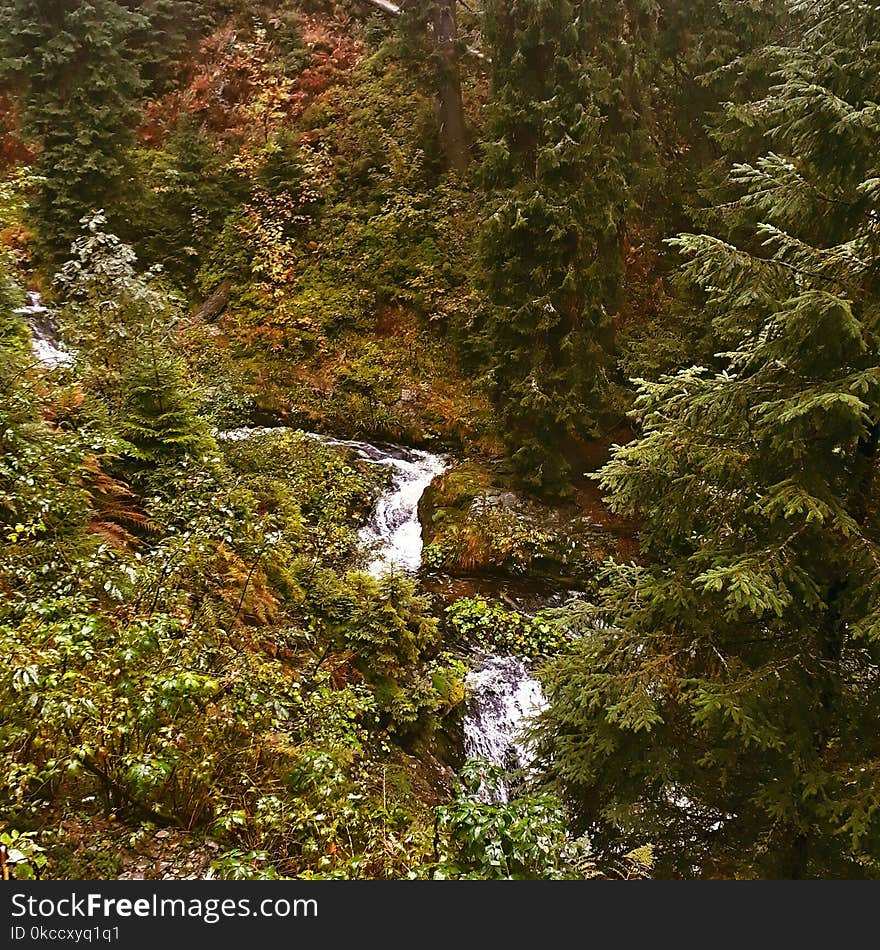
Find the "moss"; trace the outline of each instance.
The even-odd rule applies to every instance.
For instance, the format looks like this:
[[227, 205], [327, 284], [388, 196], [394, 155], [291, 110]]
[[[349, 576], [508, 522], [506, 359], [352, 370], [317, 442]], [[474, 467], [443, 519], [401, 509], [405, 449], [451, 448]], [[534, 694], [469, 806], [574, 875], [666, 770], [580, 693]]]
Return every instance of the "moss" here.
[[453, 574], [502, 573], [519, 575], [530, 572], [556, 577], [583, 580], [610, 552], [614, 544], [604, 529], [591, 523], [574, 505], [552, 507], [512, 490], [508, 479], [490, 465], [470, 460], [451, 469], [434, 481], [420, 503], [419, 514], [426, 543], [423, 559], [427, 567]]

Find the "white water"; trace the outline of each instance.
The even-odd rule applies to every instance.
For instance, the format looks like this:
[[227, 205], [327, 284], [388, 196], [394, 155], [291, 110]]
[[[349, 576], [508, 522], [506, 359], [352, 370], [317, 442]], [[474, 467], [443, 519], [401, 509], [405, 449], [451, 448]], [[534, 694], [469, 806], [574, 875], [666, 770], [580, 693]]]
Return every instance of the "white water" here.
[[[533, 751], [521, 732], [529, 720], [540, 712], [546, 704], [540, 684], [522, 658], [509, 655], [483, 655], [467, 678], [471, 692], [470, 707], [464, 721], [465, 753], [468, 758], [483, 759], [503, 769], [506, 773], [527, 772], [533, 759]], [[493, 787], [485, 782], [480, 790], [480, 799], [486, 802], [507, 802], [510, 795], [509, 781], [503, 779]]]
[[421, 526], [418, 516], [418, 506], [424, 492], [436, 476], [448, 469], [448, 460], [441, 455], [397, 445], [376, 445], [362, 441], [337, 439], [333, 437], [311, 433], [304, 433], [326, 445], [343, 447], [352, 450], [367, 462], [391, 468], [391, 487], [380, 496], [370, 519], [360, 531], [360, 538], [371, 555], [367, 568], [369, 573], [379, 576], [394, 570], [416, 572], [421, 566], [423, 543]]
[[[470, 700], [463, 724], [466, 757], [486, 760], [508, 773], [527, 772], [533, 758], [532, 751], [521, 733], [530, 718], [544, 708], [545, 701], [541, 686], [523, 659], [509, 655], [480, 655], [468, 677]], [[368, 568], [376, 577], [392, 569], [416, 572], [422, 563], [422, 537], [418, 508], [422, 495], [433, 479], [449, 467], [446, 458], [428, 452], [395, 446], [379, 446], [364, 442], [311, 435], [326, 445], [347, 447], [371, 463], [391, 467], [392, 487], [380, 497], [370, 520], [360, 532], [362, 540], [374, 554]], [[510, 796], [510, 781], [503, 779], [492, 788], [485, 782], [479, 793], [484, 802], [507, 802]]]
[[[432, 480], [448, 468], [448, 461], [442, 456], [429, 452], [396, 445], [378, 445], [356, 440], [345, 440], [315, 433], [301, 433], [329, 447], [340, 447], [353, 451], [368, 463], [391, 468], [391, 486], [379, 498], [370, 519], [360, 531], [360, 537], [369, 556], [367, 571], [377, 577], [394, 570], [416, 572], [421, 564], [423, 542], [418, 513], [419, 501]], [[231, 430], [220, 434], [223, 439], [240, 440], [259, 433], [279, 431], [265, 428]]]
[[32, 336], [32, 348], [37, 361], [48, 368], [73, 365], [74, 360], [73, 356], [58, 339], [57, 333], [50, 310], [42, 304], [41, 294], [29, 291], [29, 304], [14, 311], [26, 317]]
[[[362, 441], [338, 439], [327, 435], [302, 433], [327, 446], [346, 448], [372, 464], [385, 466], [391, 469], [391, 486], [380, 497], [369, 520], [359, 533], [369, 554], [368, 570], [376, 577], [395, 569], [414, 573], [421, 565], [423, 541], [417, 509], [422, 495], [433, 479], [448, 468], [448, 461], [441, 455], [395, 445], [376, 445]], [[463, 722], [466, 757], [486, 760], [507, 773], [527, 772], [532, 759], [532, 752], [522, 735], [523, 726], [546, 705], [541, 687], [524, 660], [516, 656], [481, 654], [467, 678], [470, 695], [469, 706]], [[510, 780], [503, 780], [493, 788], [485, 783], [479, 792], [484, 802], [505, 802], [510, 798]], [[218, 437], [238, 441], [258, 434], [284, 430], [265, 428], [245, 428], [218, 433]]]

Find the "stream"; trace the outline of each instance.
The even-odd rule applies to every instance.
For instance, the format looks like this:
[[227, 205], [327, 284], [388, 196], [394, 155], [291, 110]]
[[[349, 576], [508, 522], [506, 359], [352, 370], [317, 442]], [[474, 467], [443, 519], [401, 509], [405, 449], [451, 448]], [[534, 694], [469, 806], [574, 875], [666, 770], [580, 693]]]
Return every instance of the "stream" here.
[[544, 708], [545, 700], [540, 683], [532, 674], [525, 660], [514, 655], [482, 654], [468, 676], [471, 696], [468, 710], [463, 723], [465, 753], [468, 758], [482, 759], [502, 768], [506, 776], [492, 786], [484, 783], [478, 792], [481, 801], [500, 803], [509, 801], [511, 789], [509, 774], [528, 772], [534, 753], [521, 733], [527, 722]]
[[31, 331], [33, 353], [37, 362], [50, 369], [60, 366], [68, 366], [73, 364], [74, 358], [70, 351], [59, 341], [57, 329], [51, 311], [43, 305], [41, 295], [33, 291], [28, 293], [29, 304], [16, 310], [15, 313], [25, 316]]
[[[448, 468], [449, 460], [442, 455], [402, 446], [341, 439], [316, 433], [304, 432], [306, 436], [328, 446], [348, 449], [370, 464], [391, 468], [391, 485], [380, 496], [370, 518], [360, 531], [360, 537], [369, 556], [367, 570], [376, 577], [393, 570], [415, 573], [420, 568], [423, 544], [418, 512], [419, 501], [432, 480]], [[528, 744], [520, 735], [525, 723], [544, 707], [542, 688], [525, 661], [516, 655], [472, 653], [472, 667], [467, 679], [470, 697], [463, 724], [465, 756], [483, 759], [501, 768], [506, 775], [527, 771], [532, 757]], [[491, 787], [485, 783], [479, 793], [481, 800], [488, 802], [507, 802], [512, 789], [508, 779], [503, 779]], [[239, 441], [260, 433], [272, 432], [272, 428], [241, 428], [217, 434], [222, 438]], [[436, 576], [432, 579], [435, 589], [443, 589]]]
[[360, 441], [339, 439], [312, 433], [304, 433], [326, 445], [348, 448], [369, 463], [391, 468], [391, 486], [380, 496], [370, 519], [360, 531], [360, 539], [371, 556], [367, 570], [376, 577], [390, 570], [416, 571], [421, 567], [422, 533], [418, 515], [418, 506], [424, 492], [436, 476], [442, 474], [448, 467], [448, 460], [443, 456], [420, 450], [394, 445], [378, 445]]
[[[305, 431], [305, 435], [330, 447], [346, 448], [370, 464], [386, 467], [391, 471], [390, 484], [377, 501], [371, 516], [359, 532], [367, 556], [367, 570], [376, 577], [393, 570], [415, 573], [421, 568], [423, 541], [417, 509], [422, 496], [434, 478], [449, 468], [449, 459], [443, 455], [403, 446], [342, 439]], [[463, 723], [465, 756], [484, 759], [508, 773], [527, 770], [531, 759], [530, 749], [521, 735], [524, 724], [545, 705], [541, 686], [523, 659], [512, 655], [475, 653], [467, 680], [470, 693], [469, 705]], [[26, 317], [31, 330], [34, 355], [47, 368], [71, 365], [75, 358], [59, 339], [50, 309], [43, 307], [39, 293], [30, 293], [29, 305], [16, 311]], [[479, 794], [485, 802], [506, 802], [511, 794], [508, 781], [502, 781], [492, 788], [484, 785]], [[217, 433], [219, 438], [238, 441], [273, 429], [261, 428], [240, 428]]]
[[[397, 445], [380, 445], [305, 433], [326, 445], [349, 448], [369, 463], [391, 467], [392, 484], [379, 498], [370, 520], [361, 530], [361, 539], [372, 555], [367, 569], [376, 577], [389, 570], [417, 571], [421, 565], [423, 541], [418, 514], [419, 501], [432, 480], [448, 468], [449, 460], [441, 455]], [[532, 757], [530, 748], [520, 734], [526, 721], [544, 707], [544, 699], [540, 684], [521, 657], [482, 653], [476, 655], [467, 680], [470, 692], [469, 707], [464, 719], [464, 750], [467, 757], [484, 759], [510, 773], [527, 770]], [[501, 779], [493, 788], [484, 784], [479, 793], [484, 802], [507, 802], [510, 796], [510, 782]]]

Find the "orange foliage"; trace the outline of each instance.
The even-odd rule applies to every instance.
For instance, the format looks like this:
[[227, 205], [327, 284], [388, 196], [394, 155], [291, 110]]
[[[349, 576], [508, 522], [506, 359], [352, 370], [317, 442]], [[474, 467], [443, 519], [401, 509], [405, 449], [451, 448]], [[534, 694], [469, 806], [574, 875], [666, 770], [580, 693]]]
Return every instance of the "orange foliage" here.
[[0, 231], [0, 246], [11, 252], [18, 263], [24, 267], [30, 260], [30, 244], [33, 236], [25, 227], [19, 224], [14, 224]]
[[29, 148], [19, 136], [19, 119], [16, 107], [11, 98], [6, 94], [0, 93], [0, 169], [9, 169], [18, 164], [27, 164], [33, 159], [33, 154]]
[[363, 47], [359, 42], [344, 34], [342, 24], [319, 17], [311, 16], [304, 18], [302, 25], [303, 40], [313, 57], [311, 65], [303, 70], [297, 80], [297, 92], [293, 117], [298, 118], [307, 107], [328, 88], [343, 81], [345, 74], [351, 71], [360, 61], [363, 55]]
[[221, 542], [216, 548], [213, 559], [214, 577], [218, 584], [219, 596], [233, 614], [235, 621], [265, 626], [279, 620], [279, 599], [271, 588], [264, 572], [258, 564], [248, 565], [231, 547]]
[[93, 512], [88, 527], [90, 532], [101, 535], [117, 547], [132, 548], [138, 546], [138, 540], [129, 529], [149, 529], [153, 526], [147, 515], [139, 508], [136, 497], [126, 483], [109, 475], [103, 470], [100, 459], [91, 454], [83, 460], [82, 480], [88, 495]]
[[233, 22], [227, 23], [202, 41], [194, 58], [182, 65], [177, 88], [147, 105], [140, 131], [141, 140], [148, 145], [160, 142], [183, 116], [195, 116], [214, 134], [225, 134], [238, 142], [268, 137], [274, 127], [296, 120], [314, 99], [333, 84], [341, 82], [363, 55], [362, 44], [343, 33], [344, 25], [315, 15], [301, 19], [302, 36], [312, 61], [295, 77], [285, 76], [278, 68], [278, 52], [259, 29], [253, 36], [242, 36]]

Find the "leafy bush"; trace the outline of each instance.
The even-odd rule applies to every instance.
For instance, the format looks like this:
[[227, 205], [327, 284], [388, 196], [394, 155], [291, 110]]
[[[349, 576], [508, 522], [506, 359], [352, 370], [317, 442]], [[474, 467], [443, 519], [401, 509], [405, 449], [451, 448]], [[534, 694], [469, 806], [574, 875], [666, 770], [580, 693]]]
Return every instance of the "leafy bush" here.
[[294, 502], [302, 518], [304, 533], [300, 550], [302, 555], [318, 555], [323, 563], [341, 566], [352, 562], [358, 547], [356, 528], [372, 509], [376, 495], [388, 477], [388, 471], [358, 461], [353, 453], [328, 447], [301, 433], [284, 430], [257, 432], [247, 439], [221, 441], [224, 455], [233, 468], [244, 476], [250, 489], [260, 495], [260, 507], [265, 513], [281, 509], [288, 499]]
[[529, 657], [552, 655], [560, 650], [567, 641], [566, 633], [555, 624], [540, 613], [533, 617], [479, 597], [459, 599], [445, 609], [446, 620], [458, 638], [469, 643]]
[[4, 846], [6, 850], [5, 859], [7, 865], [11, 866], [15, 880], [32, 880], [42, 878], [47, 866], [47, 858], [42, 847], [38, 845], [31, 835], [13, 830], [0, 832], [0, 846]]
[[542, 530], [518, 517], [515, 513], [499, 507], [486, 505], [468, 517], [463, 523], [446, 525], [443, 530], [430, 544], [425, 552], [425, 561], [431, 568], [467, 572], [476, 569], [499, 568], [522, 574], [538, 560], [556, 560], [559, 537], [555, 532]]
[[566, 820], [558, 802], [550, 795], [528, 795], [506, 803], [487, 803], [480, 798], [480, 788], [484, 782], [491, 783], [500, 778], [486, 763], [469, 761], [461, 771], [462, 785], [449, 805], [440, 806], [437, 811], [440, 857], [433, 876], [442, 879], [575, 879], [592, 876], [588, 842], [584, 839], [571, 839], [568, 834]]

